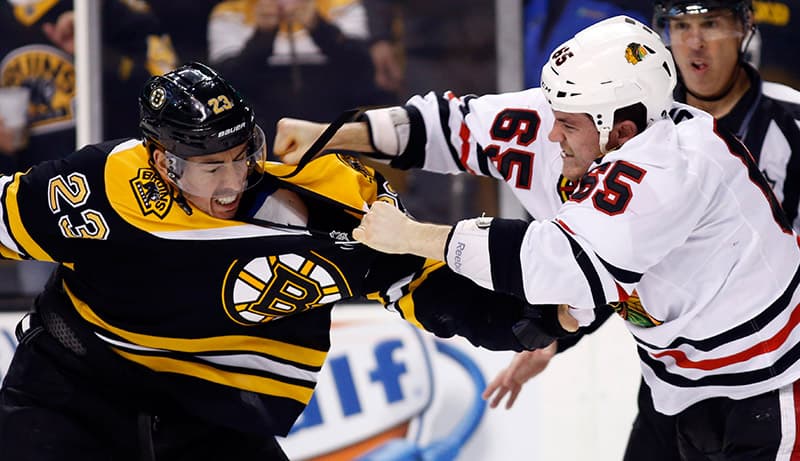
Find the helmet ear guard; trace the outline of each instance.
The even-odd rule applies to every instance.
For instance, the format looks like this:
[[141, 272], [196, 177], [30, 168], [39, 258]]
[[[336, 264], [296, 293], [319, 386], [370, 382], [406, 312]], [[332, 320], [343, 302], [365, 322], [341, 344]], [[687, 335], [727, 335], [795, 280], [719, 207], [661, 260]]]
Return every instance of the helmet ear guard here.
[[541, 87], [553, 110], [571, 113], [585, 113], [589, 115], [600, 133], [600, 150], [605, 153], [609, 135], [614, 123], [614, 114], [619, 109], [640, 103], [646, 108], [647, 125], [666, 116], [672, 102], [672, 92], [677, 82], [675, 66], [672, 55], [655, 32], [641, 22], [626, 16], [617, 16], [597, 23], [581, 31], [554, 51], [542, 71]]

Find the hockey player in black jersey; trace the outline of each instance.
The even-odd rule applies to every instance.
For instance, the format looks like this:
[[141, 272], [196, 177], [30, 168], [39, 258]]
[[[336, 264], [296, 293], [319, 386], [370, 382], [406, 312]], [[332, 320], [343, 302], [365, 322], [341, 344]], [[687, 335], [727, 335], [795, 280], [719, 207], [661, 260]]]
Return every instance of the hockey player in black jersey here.
[[397, 195], [380, 175], [346, 155], [327, 155], [285, 180], [294, 167], [265, 161], [265, 139], [247, 102], [214, 71], [196, 62], [148, 81], [139, 99], [144, 140], [128, 139], [87, 146], [63, 160], [43, 163], [24, 173], [0, 177], [0, 255], [5, 258], [56, 261], [60, 268], [17, 329], [19, 345], [0, 392], [0, 451], [4, 460], [151, 460], [208, 459], [265, 460], [286, 459], [273, 436], [285, 435], [310, 399], [329, 347], [330, 312], [335, 301], [362, 296], [376, 300], [417, 326], [442, 336], [463, 335], [475, 344], [494, 349], [520, 349], [544, 346], [551, 338], [537, 330], [536, 309], [506, 296], [494, 294], [451, 272], [443, 263], [410, 256], [384, 256], [351, 240], [348, 236], [370, 204], [381, 200], [402, 208]]

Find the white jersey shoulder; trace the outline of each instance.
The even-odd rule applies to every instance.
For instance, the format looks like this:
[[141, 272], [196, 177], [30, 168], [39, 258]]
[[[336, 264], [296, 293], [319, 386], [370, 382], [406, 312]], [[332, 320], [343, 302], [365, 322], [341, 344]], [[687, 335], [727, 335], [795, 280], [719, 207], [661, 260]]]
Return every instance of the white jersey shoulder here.
[[553, 114], [541, 91], [537, 88], [518, 92], [493, 95], [458, 97], [449, 92], [441, 95], [432, 92], [423, 97], [415, 96], [408, 103], [420, 112], [427, 140], [423, 169], [430, 171], [453, 174], [465, 172], [475, 175], [490, 176], [505, 182], [530, 214], [537, 219], [547, 219], [555, 215], [562, 202], [559, 192], [559, 181], [561, 169], [560, 147], [546, 139], [553, 125]]

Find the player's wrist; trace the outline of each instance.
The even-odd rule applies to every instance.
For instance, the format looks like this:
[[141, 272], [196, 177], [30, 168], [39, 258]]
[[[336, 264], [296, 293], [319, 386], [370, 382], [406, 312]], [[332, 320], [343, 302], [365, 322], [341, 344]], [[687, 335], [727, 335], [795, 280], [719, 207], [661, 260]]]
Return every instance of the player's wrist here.
[[368, 125], [367, 130], [368, 140], [372, 149], [376, 152], [392, 157], [398, 156], [405, 151], [409, 141], [410, 135], [410, 122], [408, 114], [402, 107], [392, 107], [369, 110], [364, 113], [363, 119]]
[[445, 261], [445, 248], [451, 228], [450, 226], [427, 223], [420, 223], [409, 218], [404, 223], [404, 233], [410, 237], [404, 242], [406, 247], [406, 253], [409, 253], [440, 261]]
[[[366, 122], [350, 122], [344, 124], [337, 132], [335, 136], [328, 142], [326, 148], [334, 150], [344, 150], [360, 152], [368, 152], [371, 146], [368, 131], [368, 126]], [[326, 129], [328, 124], [322, 124], [322, 130]]]
[[560, 325], [563, 330], [568, 332], [573, 333], [577, 331], [579, 326], [578, 320], [571, 315], [569, 306], [565, 304], [558, 305], [558, 320]]

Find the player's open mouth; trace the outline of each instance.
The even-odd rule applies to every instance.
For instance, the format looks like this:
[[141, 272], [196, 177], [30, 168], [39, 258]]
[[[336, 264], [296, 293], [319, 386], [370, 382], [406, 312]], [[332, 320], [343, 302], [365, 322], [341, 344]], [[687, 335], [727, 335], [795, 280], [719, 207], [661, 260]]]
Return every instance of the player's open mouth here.
[[709, 67], [708, 66], [705, 62], [701, 61], [695, 61], [691, 63], [692, 67], [696, 69], [697, 70], [704, 70]]
[[229, 205], [235, 201], [237, 197], [237, 195], [231, 195], [233, 196], [215, 197], [214, 196], [214, 201], [220, 205], [224, 206]]
[[569, 154], [563, 150], [562, 150], [560, 154], [561, 158], [564, 159], [568, 157], [572, 157], [573, 156]]

